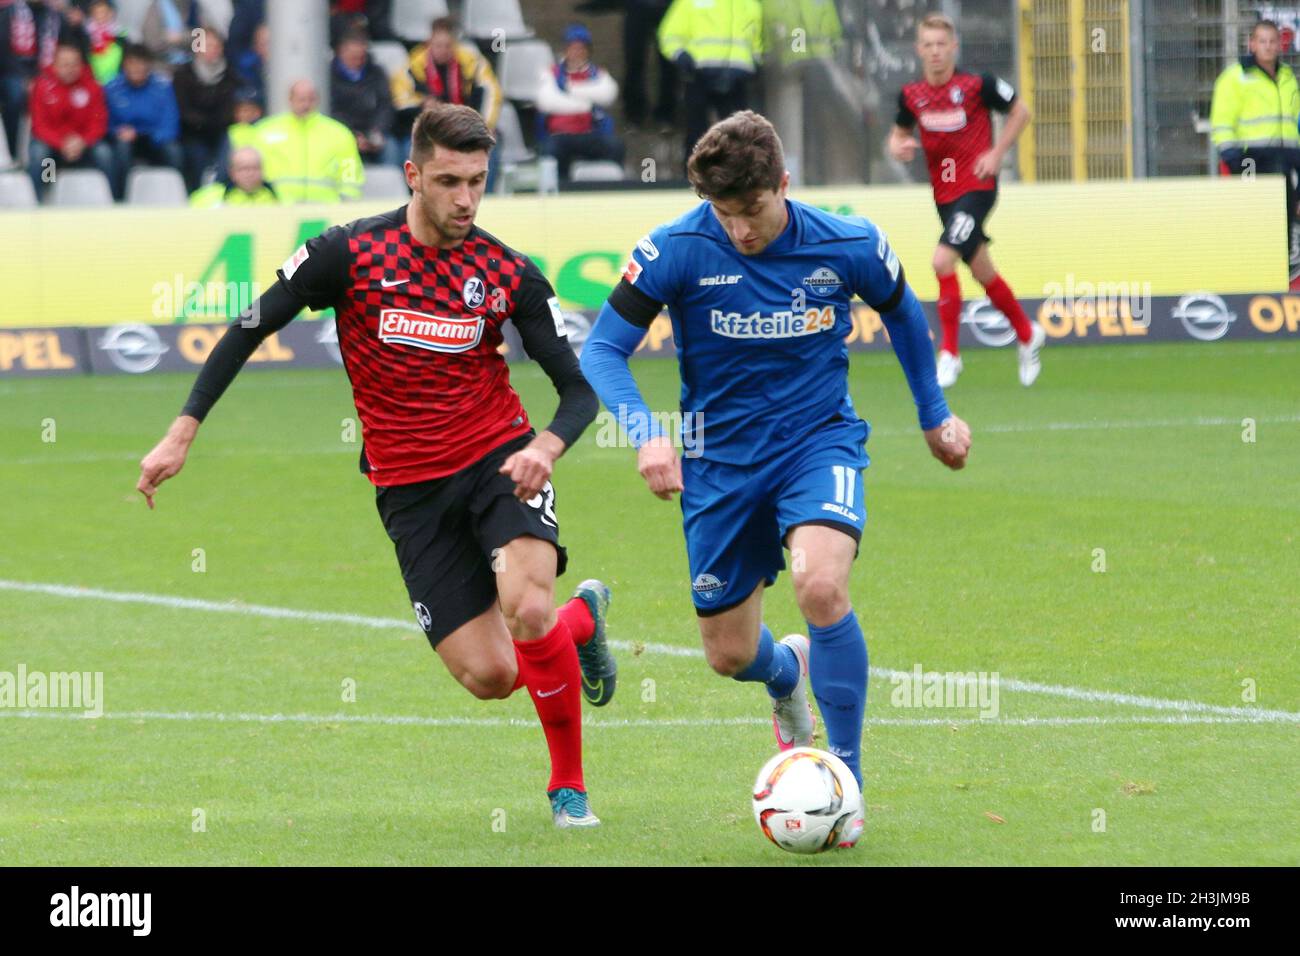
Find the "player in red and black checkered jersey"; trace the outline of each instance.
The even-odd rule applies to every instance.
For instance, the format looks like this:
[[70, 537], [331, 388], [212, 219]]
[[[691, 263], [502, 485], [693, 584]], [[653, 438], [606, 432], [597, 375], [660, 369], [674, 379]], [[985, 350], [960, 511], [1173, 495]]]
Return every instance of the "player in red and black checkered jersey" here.
[[[306, 308], [335, 310], [339, 345], [362, 425], [361, 469], [376, 487], [377, 508], [392, 541], [418, 622], [450, 672], [478, 699], [504, 698], [526, 685], [541, 719], [553, 765], [548, 794], [557, 826], [590, 826], [599, 822], [588, 806], [582, 768], [580, 693], [600, 707], [614, 692], [616, 667], [604, 637], [609, 588], [591, 578], [557, 611], [553, 600], [555, 577], [565, 571], [567, 552], [559, 545], [552, 472], [554, 461], [578, 438], [597, 412], [596, 396], [580, 372], [554, 291], [535, 264], [474, 224], [494, 140], [479, 113], [465, 106], [436, 104], [417, 117], [405, 172], [413, 197], [403, 208], [330, 228], [298, 249], [277, 273], [278, 279], [228, 330], [201, 370], [187, 403], [165, 438], [144, 458], [138, 488], [152, 505], [157, 486], [180, 471], [199, 424], [259, 344]], [[561, 397], [553, 420], [543, 432], [535, 433], [510, 380], [500, 347], [505, 320], [513, 320], [528, 354], [541, 365]]]
[[[997, 174], [1004, 157], [1028, 123], [1031, 115], [1008, 82], [989, 74], [977, 75], [956, 70], [958, 44], [954, 22], [942, 14], [929, 14], [918, 23], [916, 51], [923, 64], [924, 79], [905, 85], [899, 94], [898, 113], [888, 143], [891, 156], [902, 162], [911, 162], [919, 145], [924, 151], [938, 209], [944, 228], [932, 261], [939, 283], [938, 309], [942, 334], [937, 370], [940, 387], [953, 386], [962, 368], [959, 350], [961, 295], [956, 269], [959, 256], [984, 287], [992, 304], [1008, 319], [1019, 341], [1019, 377], [1024, 386], [1032, 385], [1041, 370], [1040, 351], [1046, 336], [1040, 325], [1029, 320], [1006, 281], [999, 276], [987, 249], [990, 240], [982, 228], [997, 199]], [[1009, 114], [996, 144], [993, 139], [990, 109]], [[920, 128], [920, 143], [910, 135], [914, 127]]]

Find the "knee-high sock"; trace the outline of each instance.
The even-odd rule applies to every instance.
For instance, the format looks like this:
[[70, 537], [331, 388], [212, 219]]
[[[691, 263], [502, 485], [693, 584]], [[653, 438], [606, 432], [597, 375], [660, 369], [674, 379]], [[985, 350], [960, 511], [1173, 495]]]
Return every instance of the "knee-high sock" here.
[[939, 297], [937, 305], [941, 328], [941, 349], [955, 355], [959, 354], [959, 328], [961, 305], [960, 283], [956, 271], [948, 275], [938, 277], [939, 287]]
[[829, 749], [847, 764], [861, 785], [860, 752], [866, 699], [868, 664], [866, 642], [855, 613], [851, 609], [843, 619], [827, 627], [808, 626], [811, 643], [809, 668], [812, 687], [826, 727]]
[[984, 287], [991, 302], [1008, 319], [1021, 343], [1028, 343], [1032, 335], [1030, 322], [1011, 289], [1000, 275], [995, 275], [994, 279]]
[[528, 641], [515, 640], [520, 680], [528, 689], [545, 733], [552, 769], [548, 791], [566, 787], [585, 791], [582, 766], [580, 699], [580, 672], [576, 649], [568, 627], [562, 620], [558, 622], [542, 639]]
[[792, 649], [775, 641], [770, 630], [766, 625], [762, 625], [756, 658], [748, 667], [734, 675], [733, 679], [744, 682], [761, 682], [765, 684], [770, 695], [776, 698], [788, 696], [793, 690], [799, 678], [800, 669], [796, 655]]
[[595, 624], [587, 603], [576, 596], [557, 608], [557, 618], [567, 626], [575, 644], [584, 645], [589, 641], [594, 634]]

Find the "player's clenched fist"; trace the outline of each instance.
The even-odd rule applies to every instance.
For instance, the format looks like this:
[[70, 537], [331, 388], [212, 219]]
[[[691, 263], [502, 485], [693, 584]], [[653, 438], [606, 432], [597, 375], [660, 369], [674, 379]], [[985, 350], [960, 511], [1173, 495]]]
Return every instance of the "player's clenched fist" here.
[[150, 509], [154, 508], [153, 496], [162, 482], [176, 475], [183, 467], [198, 426], [198, 420], [188, 416], [181, 416], [173, 424], [166, 435], [141, 461], [141, 472], [136, 489], [144, 495]]
[[563, 441], [548, 431], [543, 431], [526, 447], [508, 457], [499, 469], [499, 473], [509, 476], [516, 484], [514, 495], [521, 500], [526, 501], [536, 496], [551, 477], [554, 463], [564, 449]]
[[964, 467], [971, 445], [971, 432], [969, 426], [961, 419], [952, 415], [939, 426], [925, 431], [924, 435], [933, 455], [953, 470], [959, 470]]
[[683, 479], [680, 459], [670, 438], [666, 436], [659, 436], [649, 440], [642, 445], [638, 453], [638, 470], [652, 492], [661, 499], [670, 500], [673, 494], [683, 491]]

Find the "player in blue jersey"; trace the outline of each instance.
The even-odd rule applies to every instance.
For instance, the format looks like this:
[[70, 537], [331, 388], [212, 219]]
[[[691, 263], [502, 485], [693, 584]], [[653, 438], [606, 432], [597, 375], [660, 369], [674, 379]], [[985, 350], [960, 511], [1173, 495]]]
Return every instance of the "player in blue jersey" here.
[[[837, 216], [786, 198], [789, 179], [777, 133], [763, 116], [743, 110], [714, 125], [695, 146], [687, 166], [690, 182], [705, 202], [640, 240], [583, 348], [582, 371], [638, 449], [638, 469], [653, 493], [665, 500], [680, 491], [692, 589], [707, 661], [718, 674], [765, 684], [773, 702], [773, 723], [780, 748], [810, 745], [815, 727], [807, 686], [819, 702], [830, 750], [845, 760], [861, 783], [860, 753], [868, 668], [865, 638], [849, 600], [848, 581], [866, 519], [861, 473], [870, 426], [855, 413], [847, 382], [851, 299], [856, 293], [880, 313], [917, 405], [923, 435], [934, 455], [953, 470], [964, 466], [970, 445], [969, 428], [949, 411], [937, 382], [928, 324], [885, 235], [865, 218]], [[674, 437], [661, 433], [640, 394], [627, 362], [665, 304], [669, 311], [679, 360], [685, 457], [678, 457]], [[785, 566], [783, 547], [790, 549], [795, 596], [809, 632], [776, 640], [762, 621], [762, 592]], [[863, 821], [854, 821], [842, 837], [842, 846], [856, 843]]]

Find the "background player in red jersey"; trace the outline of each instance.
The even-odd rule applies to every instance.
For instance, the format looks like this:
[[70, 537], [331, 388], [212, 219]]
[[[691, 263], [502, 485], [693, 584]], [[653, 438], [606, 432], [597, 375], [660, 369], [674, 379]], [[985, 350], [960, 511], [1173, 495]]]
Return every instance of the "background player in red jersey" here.
[[[1039, 323], [1029, 321], [1008, 284], [999, 276], [988, 251], [989, 238], [982, 228], [996, 201], [997, 173], [1004, 157], [1030, 120], [1030, 114], [1008, 83], [990, 74], [976, 75], [955, 70], [958, 44], [954, 23], [942, 14], [929, 14], [918, 24], [916, 50], [923, 64], [924, 79], [905, 85], [899, 95], [898, 114], [887, 145], [893, 158], [910, 163], [918, 147], [924, 150], [937, 206], [944, 228], [932, 262], [939, 282], [938, 309], [942, 333], [937, 372], [940, 387], [953, 386], [962, 368], [958, 338], [962, 298], [956, 268], [959, 256], [984, 287], [992, 304], [1008, 319], [1019, 341], [1019, 375], [1022, 385], [1032, 385], [1041, 370], [1040, 351], [1046, 336]], [[993, 142], [990, 108], [1009, 113], [1001, 135]], [[920, 142], [911, 136], [911, 129], [920, 127]]]
[[[474, 225], [494, 140], [479, 114], [468, 107], [438, 103], [417, 117], [405, 173], [414, 197], [403, 208], [330, 228], [298, 249], [277, 272], [278, 280], [228, 330], [203, 366], [185, 408], [160, 443], [142, 461], [138, 487], [151, 506], [159, 484], [180, 472], [201, 421], [260, 343], [306, 308], [335, 308], [339, 344], [362, 425], [361, 469], [376, 487], [376, 505], [395, 549], [418, 622], [450, 673], [478, 699], [504, 698], [526, 685], [545, 731], [553, 768], [548, 793], [558, 827], [599, 824], [588, 804], [582, 768], [579, 689], [597, 707], [608, 702], [614, 691], [616, 667], [604, 640], [609, 589], [598, 580], [584, 580], [568, 603], [554, 608], [554, 582], [568, 561], [559, 544], [551, 474], [554, 462], [594, 418], [598, 403], [569, 345], [562, 314], [550, 284], [532, 262]], [[504, 320], [512, 319], [527, 351], [552, 380], [561, 399], [553, 420], [539, 435], [533, 431], [499, 351]]]

